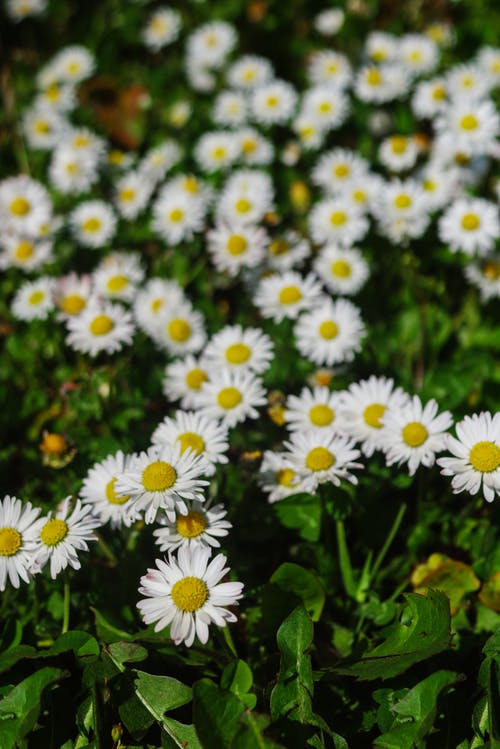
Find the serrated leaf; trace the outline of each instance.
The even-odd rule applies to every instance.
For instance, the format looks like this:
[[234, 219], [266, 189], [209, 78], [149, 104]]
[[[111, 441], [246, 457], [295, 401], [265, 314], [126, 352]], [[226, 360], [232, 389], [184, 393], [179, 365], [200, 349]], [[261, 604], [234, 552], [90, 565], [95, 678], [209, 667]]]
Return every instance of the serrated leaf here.
[[270, 582], [275, 584], [284, 590], [293, 593], [302, 599], [305, 608], [311, 616], [312, 621], [318, 621], [322, 612], [325, 600], [325, 592], [322, 584], [318, 577], [313, 573], [294, 563], [283, 563], [272, 575]]

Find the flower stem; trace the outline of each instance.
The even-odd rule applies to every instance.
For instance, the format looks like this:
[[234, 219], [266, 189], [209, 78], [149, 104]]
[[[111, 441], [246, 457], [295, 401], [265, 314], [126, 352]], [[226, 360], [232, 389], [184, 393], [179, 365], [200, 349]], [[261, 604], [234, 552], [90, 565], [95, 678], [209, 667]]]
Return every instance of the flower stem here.
[[376, 576], [389, 549], [395, 537], [400, 526], [407, 508], [406, 504], [402, 504], [399, 509], [391, 528], [381, 549], [376, 559], [371, 572], [371, 577], [372, 581], [375, 580]]
[[340, 571], [345, 590], [350, 597], [355, 597], [356, 589], [351, 562], [346, 540], [345, 529], [343, 520], [336, 520], [336, 531], [338, 547]]
[[69, 629], [70, 607], [70, 584], [68, 580], [65, 580], [64, 585], [64, 592], [63, 615], [62, 634], [66, 633]]

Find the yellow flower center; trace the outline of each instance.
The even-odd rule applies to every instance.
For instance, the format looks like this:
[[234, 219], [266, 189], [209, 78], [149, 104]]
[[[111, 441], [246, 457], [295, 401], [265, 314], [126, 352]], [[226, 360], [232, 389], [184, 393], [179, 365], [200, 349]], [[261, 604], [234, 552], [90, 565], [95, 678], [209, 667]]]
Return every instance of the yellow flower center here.
[[335, 462], [335, 457], [327, 448], [321, 447], [316, 447], [309, 451], [306, 457], [306, 467], [313, 471], [321, 471], [329, 469]]
[[66, 170], [69, 174], [74, 175], [78, 173], [79, 169], [78, 165], [74, 162], [70, 162], [66, 164]]
[[362, 190], [354, 190], [353, 197], [356, 202], [360, 202], [364, 203], [366, 200], [366, 193]]
[[16, 554], [22, 545], [22, 536], [16, 529], [9, 527], [0, 528], [0, 556], [12, 556]]
[[226, 387], [221, 390], [218, 394], [217, 399], [219, 405], [225, 410], [229, 410], [237, 406], [242, 400], [242, 394], [237, 388], [233, 387]]
[[290, 245], [286, 240], [282, 239], [277, 239], [272, 241], [269, 247], [269, 252], [274, 256], [279, 256], [287, 253], [290, 249]]
[[54, 433], [46, 433], [40, 446], [41, 450], [46, 453], [59, 454], [63, 453], [66, 448], [67, 444], [65, 438], [61, 435]]
[[410, 62], [417, 63], [421, 62], [422, 58], [422, 55], [420, 50], [416, 49], [409, 51], [408, 57], [408, 61]]
[[93, 217], [86, 220], [82, 225], [83, 230], [92, 233], [97, 232], [101, 228], [102, 224], [101, 220], [95, 217]]
[[325, 113], [323, 114], [329, 113], [332, 109], [332, 105], [329, 101], [324, 101], [319, 104], [318, 109], [320, 113]]
[[371, 54], [371, 58], [376, 62], [382, 62], [387, 58], [387, 54], [385, 50], [380, 48], [379, 49], [375, 49]]
[[366, 407], [363, 413], [363, 417], [366, 424], [373, 428], [380, 429], [382, 426], [381, 419], [386, 411], [386, 407], [382, 404], [378, 403], [373, 403]]
[[276, 479], [280, 485], [288, 487], [291, 486], [295, 478], [295, 472], [290, 468], [284, 468], [277, 471], [276, 475]]
[[371, 68], [367, 73], [366, 78], [367, 83], [371, 86], [377, 86], [381, 85], [382, 81], [382, 77], [379, 71], [375, 68]]
[[207, 586], [205, 582], [199, 578], [190, 576], [181, 579], [173, 585], [171, 592], [171, 596], [174, 603], [178, 609], [184, 612], [193, 612], [202, 608], [208, 598], [209, 594]]
[[351, 274], [351, 267], [347, 261], [343, 260], [338, 260], [333, 262], [331, 266], [331, 273], [335, 276], [342, 278], [348, 278]]
[[57, 85], [53, 84], [46, 89], [45, 94], [46, 98], [50, 101], [54, 103], [58, 101], [60, 97], [60, 91]]
[[409, 195], [405, 193], [400, 193], [394, 200], [394, 204], [396, 208], [401, 209], [405, 209], [410, 207], [412, 203], [412, 199]]
[[172, 487], [175, 483], [177, 479], [177, 473], [174, 467], [165, 461], [154, 461], [145, 468], [142, 474], [142, 485], [146, 491], [151, 492], [163, 491]]
[[193, 194], [197, 194], [199, 191], [199, 184], [197, 179], [193, 176], [188, 176], [184, 181], [184, 188], [188, 193]]
[[500, 277], [500, 262], [490, 261], [486, 262], [482, 269], [482, 272], [485, 277], [490, 280], [495, 281]]
[[37, 133], [41, 134], [45, 134], [49, 132], [50, 132], [50, 127], [48, 122], [44, 120], [38, 120], [35, 124], [34, 128]]
[[282, 288], [279, 294], [279, 302], [285, 305], [294, 304], [302, 299], [302, 293], [300, 289], [296, 286], [289, 286]]
[[126, 495], [122, 496], [118, 495], [115, 490], [116, 476], [106, 484], [105, 493], [106, 498], [109, 503], [117, 505], [121, 505], [125, 503], [130, 497], [130, 495]]
[[273, 96], [269, 96], [266, 101], [267, 105], [268, 106], [272, 108], [276, 107], [278, 105], [279, 101], [278, 97], [274, 95]]
[[242, 254], [247, 248], [247, 241], [244, 236], [235, 234], [229, 237], [227, 244], [227, 249], [230, 255], [236, 256]]
[[349, 167], [345, 164], [340, 164], [335, 167], [334, 172], [335, 177], [340, 178], [344, 178], [348, 176], [350, 172]]
[[397, 154], [401, 154], [405, 152], [407, 147], [407, 139], [403, 136], [395, 136], [390, 139], [391, 148], [393, 152]]
[[41, 291], [42, 290], [37, 290], [30, 295], [28, 299], [29, 304], [33, 305], [34, 306], [39, 305], [45, 298], [45, 292]]
[[198, 433], [191, 432], [185, 432], [177, 436], [176, 442], [179, 442], [181, 452], [182, 454], [186, 449], [190, 449], [199, 456], [204, 450], [205, 448], [205, 443]]
[[113, 165], [118, 165], [122, 164], [124, 159], [124, 155], [121, 151], [114, 149], [109, 152], [108, 157], [108, 162]]
[[106, 286], [109, 292], [116, 293], [124, 289], [128, 284], [129, 280], [126, 276], [122, 275], [118, 275], [112, 277], [108, 279]]
[[338, 335], [339, 329], [337, 324], [333, 321], [324, 321], [319, 327], [319, 335], [324, 339], [329, 340], [334, 339]]
[[151, 20], [149, 26], [151, 30], [155, 33], [159, 34], [163, 34], [167, 30], [168, 26], [165, 18], [161, 17], [156, 17]]
[[185, 215], [183, 210], [179, 208], [175, 208], [170, 212], [169, 216], [170, 220], [175, 223], [178, 223], [182, 221]]
[[157, 314], [162, 308], [164, 306], [165, 300], [160, 298], [154, 300], [151, 304], [151, 308], [153, 312], [153, 313]]
[[75, 61], [72, 61], [67, 63], [66, 69], [67, 73], [71, 74], [75, 74], [79, 73], [81, 67], [79, 62]]
[[235, 206], [237, 211], [240, 213], [246, 213], [251, 209], [251, 205], [250, 201], [244, 198], [240, 198], [237, 202]]
[[40, 537], [43, 544], [50, 547], [56, 546], [68, 536], [69, 528], [67, 524], [63, 519], [52, 518], [44, 525], [41, 531]]
[[427, 191], [432, 192], [436, 189], [436, 185], [435, 181], [429, 179], [425, 179], [423, 183], [423, 189]]
[[21, 241], [17, 246], [15, 251], [15, 255], [16, 259], [23, 261], [29, 259], [33, 255], [34, 249], [33, 245], [29, 242], [25, 241]]
[[195, 511], [189, 511], [187, 515], [179, 515], [176, 521], [176, 529], [179, 534], [185, 538], [193, 538], [197, 537], [203, 533], [207, 526], [206, 516], [203, 513]]
[[461, 128], [465, 130], [471, 131], [477, 129], [479, 124], [478, 120], [475, 115], [471, 114], [467, 114], [461, 118], [460, 123]]
[[225, 355], [227, 361], [233, 364], [241, 364], [247, 362], [250, 357], [252, 352], [249, 346], [243, 343], [238, 343], [231, 345], [226, 349]]
[[492, 441], [480, 441], [471, 448], [469, 456], [469, 461], [475, 470], [480, 472], [487, 473], [494, 471], [500, 466], [500, 447]]
[[436, 86], [433, 91], [432, 96], [434, 100], [442, 100], [446, 98], [446, 89], [442, 86]]
[[83, 148], [88, 146], [90, 142], [90, 139], [88, 135], [78, 135], [73, 139], [73, 143], [74, 147], [79, 148]]
[[168, 333], [171, 338], [175, 341], [181, 343], [186, 341], [190, 337], [191, 333], [191, 327], [189, 323], [185, 320], [181, 318], [173, 318], [168, 325]]
[[480, 226], [480, 222], [479, 218], [476, 214], [472, 213], [467, 213], [462, 217], [461, 224], [462, 228], [467, 231], [472, 231], [476, 230]]
[[247, 68], [247, 69], [243, 71], [242, 77], [244, 81], [250, 83], [255, 80], [256, 73], [255, 69], [251, 68]]
[[129, 202], [133, 200], [136, 196], [136, 190], [132, 188], [125, 188], [120, 191], [120, 199], [124, 202]]
[[30, 202], [23, 197], [17, 197], [10, 203], [10, 209], [11, 213], [17, 216], [24, 216], [30, 211], [31, 207]]
[[411, 447], [417, 447], [423, 444], [428, 439], [428, 432], [425, 426], [419, 422], [409, 422], [402, 430], [402, 436], [405, 443]]
[[110, 332], [114, 327], [114, 322], [109, 316], [105, 315], [97, 315], [91, 322], [89, 327], [92, 334], [97, 336], [104, 335]]
[[76, 315], [84, 309], [86, 305], [86, 300], [81, 296], [77, 294], [65, 296], [61, 304], [62, 310], [66, 313], [70, 315]]
[[330, 223], [334, 226], [340, 226], [346, 223], [347, 217], [346, 213], [343, 211], [334, 211], [330, 216]]
[[335, 419], [335, 414], [333, 410], [328, 405], [324, 404], [319, 404], [312, 407], [309, 412], [309, 418], [312, 423], [317, 426], [326, 426], [330, 424]]
[[199, 390], [204, 382], [208, 380], [207, 373], [200, 368], [194, 368], [186, 374], [186, 383], [189, 388], [195, 390]]
[[256, 149], [257, 145], [255, 141], [256, 140], [249, 139], [245, 139], [247, 140], [244, 140], [241, 146], [243, 153], [248, 155], [249, 154], [253, 153]]

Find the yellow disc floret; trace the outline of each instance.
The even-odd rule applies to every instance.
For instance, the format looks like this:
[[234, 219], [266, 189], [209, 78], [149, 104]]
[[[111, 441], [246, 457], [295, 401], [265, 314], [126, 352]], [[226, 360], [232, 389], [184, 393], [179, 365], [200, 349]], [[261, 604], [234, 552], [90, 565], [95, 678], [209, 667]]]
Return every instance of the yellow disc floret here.
[[236, 234], [229, 237], [227, 244], [227, 250], [231, 255], [236, 256], [242, 254], [247, 248], [248, 243], [245, 237], [241, 235]]
[[171, 320], [168, 326], [168, 333], [171, 338], [176, 342], [181, 343], [187, 341], [191, 334], [191, 327], [187, 321], [181, 318], [175, 318]]
[[176, 440], [180, 445], [181, 454], [182, 452], [183, 454], [185, 450], [190, 449], [198, 455], [204, 451], [205, 447], [205, 442], [199, 434], [192, 432], [185, 432], [178, 435]]
[[179, 534], [185, 538], [196, 538], [204, 532], [207, 526], [206, 516], [201, 512], [190, 510], [187, 515], [178, 515], [176, 522], [176, 529]]
[[92, 334], [97, 336], [104, 335], [110, 332], [114, 327], [114, 322], [109, 316], [105, 315], [97, 315], [91, 322], [89, 327]]
[[386, 407], [382, 404], [378, 403], [373, 403], [366, 407], [363, 413], [363, 417], [366, 424], [373, 428], [377, 428], [378, 429], [382, 427], [381, 419], [386, 411]]
[[326, 447], [317, 447], [310, 450], [307, 455], [305, 461], [307, 468], [313, 471], [319, 471], [328, 470], [335, 462], [335, 457]]
[[63, 311], [67, 314], [72, 315], [76, 315], [84, 309], [86, 305], [86, 300], [81, 296], [77, 294], [71, 294], [63, 298], [61, 303], [61, 307]]
[[206, 372], [200, 368], [194, 368], [186, 374], [186, 383], [189, 388], [193, 390], [199, 390], [204, 382], [208, 380]]
[[121, 496], [117, 494], [115, 489], [116, 477], [109, 481], [106, 485], [105, 490], [105, 495], [107, 500], [110, 504], [121, 505], [125, 503], [130, 497], [130, 495], [125, 495]]
[[347, 214], [343, 211], [334, 211], [330, 216], [330, 223], [334, 226], [341, 226], [345, 224], [347, 219]]
[[282, 288], [279, 294], [279, 302], [285, 305], [297, 303], [302, 297], [302, 293], [300, 289], [296, 286], [288, 286]]
[[340, 278], [348, 278], [351, 274], [351, 267], [349, 263], [344, 260], [337, 260], [332, 263], [331, 268], [331, 274]]
[[142, 484], [145, 490], [149, 492], [163, 491], [172, 487], [175, 483], [177, 479], [177, 472], [174, 467], [165, 461], [154, 461], [145, 468], [142, 474]]
[[229, 346], [226, 350], [225, 354], [226, 360], [232, 364], [242, 364], [247, 362], [250, 357], [252, 352], [249, 346], [243, 343], [237, 343]]
[[480, 441], [471, 448], [469, 456], [469, 461], [475, 470], [484, 473], [489, 473], [496, 470], [500, 465], [500, 447], [495, 443], [491, 441]]
[[309, 419], [314, 425], [323, 427], [329, 425], [334, 420], [335, 414], [332, 408], [325, 404], [317, 404], [310, 409], [309, 414]]
[[9, 527], [0, 528], [0, 556], [12, 556], [16, 554], [22, 545], [22, 536], [15, 528]]
[[31, 210], [31, 206], [28, 200], [21, 196], [20, 196], [11, 201], [10, 208], [11, 213], [17, 216], [24, 216]]
[[205, 582], [199, 578], [190, 576], [183, 578], [175, 583], [171, 590], [171, 596], [173, 601], [177, 608], [184, 612], [193, 612], [202, 608], [208, 598], [209, 594], [207, 586]]
[[328, 320], [320, 324], [319, 329], [319, 334], [323, 339], [328, 340], [332, 340], [338, 335], [339, 331], [338, 325], [334, 321]]
[[477, 230], [480, 225], [480, 219], [476, 214], [472, 213], [467, 213], [462, 216], [461, 224], [462, 228], [467, 231], [472, 231]]
[[237, 388], [233, 387], [226, 387], [221, 390], [218, 394], [217, 399], [218, 404], [225, 410], [229, 410], [237, 406], [242, 400], [242, 394]]
[[428, 439], [428, 432], [425, 426], [419, 422], [409, 422], [402, 430], [402, 436], [405, 443], [411, 447], [419, 447]]
[[55, 518], [52, 518], [44, 525], [41, 531], [40, 536], [42, 543], [47, 546], [52, 547], [56, 546], [64, 540], [68, 534], [69, 530], [67, 523], [63, 520]]
[[129, 279], [124, 275], [117, 275], [109, 278], [106, 285], [109, 292], [113, 293], [117, 293], [125, 288], [129, 284]]

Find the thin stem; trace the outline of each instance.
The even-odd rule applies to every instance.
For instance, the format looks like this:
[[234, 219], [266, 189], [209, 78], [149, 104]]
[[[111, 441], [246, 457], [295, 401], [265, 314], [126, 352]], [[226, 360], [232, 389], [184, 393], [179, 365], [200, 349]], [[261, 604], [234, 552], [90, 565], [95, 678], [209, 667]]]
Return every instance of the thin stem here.
[[343, 520], [336, 520], [336, 529], [339, 557], [339, 562], [342, 580], [346, 591], [349, 596], [355, 597], [356, 587], [354, 580], [352, 567], [346, 540], [345, 529]]
[[383, 545], [375, 561], [371, 574], [372, 581], [375, 580], [376, 576], [391, 545], [398, 531], [407, 508], [406, 504], [402, 504], [399, 509], [395, 519]]
[[111, 563], [113, 567], [117, 567], [118, 563], [116, 556], [110, 546], [104, 540], [102, 536], [96, 530], [94, 532], [97, 538], [99, 547], [105, 556]]
[[69, 631], [70, 607], [70, 596], [71, 596], [69, 580], [65, 580], [64, 585], [64, 595], [63, 614], [62, 635]]

